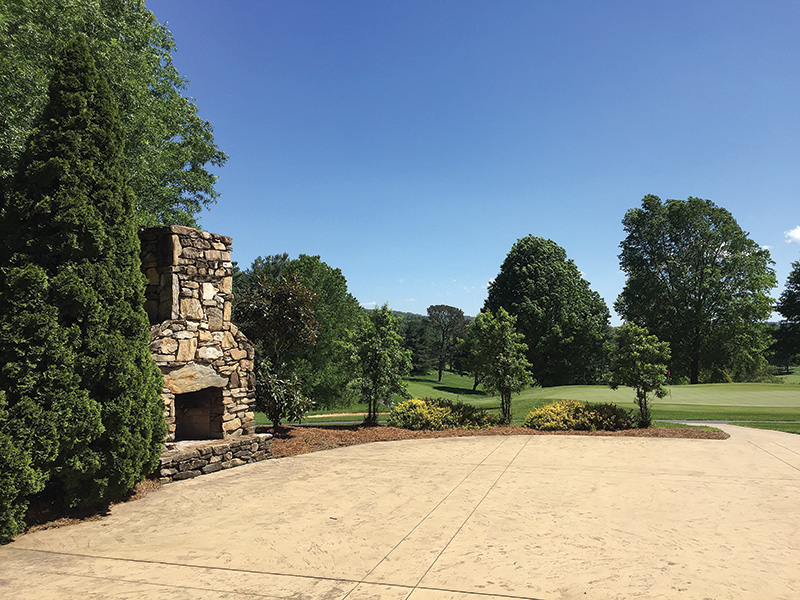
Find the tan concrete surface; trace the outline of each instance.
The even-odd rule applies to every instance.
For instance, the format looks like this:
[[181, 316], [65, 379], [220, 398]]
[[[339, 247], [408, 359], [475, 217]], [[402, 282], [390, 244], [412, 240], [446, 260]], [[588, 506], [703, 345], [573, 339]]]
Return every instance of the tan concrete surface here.
[[379, 443], [254, 464], [166, 486], [141, 500], [118, 506], [105, 519], [26, 535], [0, 549], [0, 599], [142, 598], [195, 599], [278, 598], [348, 600], [485, 600], [547, 598], [800, 598], [800, 436], [722, 425], [733, 437], [725, 441], [549, 436], [451, 438]]

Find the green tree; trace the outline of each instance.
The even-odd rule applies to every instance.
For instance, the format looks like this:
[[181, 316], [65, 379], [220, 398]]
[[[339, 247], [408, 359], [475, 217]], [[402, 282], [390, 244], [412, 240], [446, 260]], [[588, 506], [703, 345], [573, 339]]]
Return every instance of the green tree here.
[[402, 324], [403, 347], [411, 351], [412, 368], [411, 375], [426, 375], [438, 363], [433, 349], [436, 343], [435, 334], [430, 325], [430, 321], [424, 316], [411, 313], [399, 313]]
[[48, 83], [57, 69], [57, 57], [76, 32], [86, 34], [91, 52], [108, 75], [112, 92], [119, 105], [124, 135], [123, 167], [127, 169], [135, 196], [135, 218], [140, 225], [171, 224], [195, 225], [195, 217], [201, 208], [213, 202], [218, 195], [214, 187], [216, 178], [208, 168], [222, 166], [228, 157], [215, 146], [211, 124], [199, 117], [193, 100], [184, 95], [187, 81], [175, 70], [171, 55], [175, 48], [173, 37], [145, 6], [144, 0], [0, 0], [0, 124], [0, 186], [7, 187], [35, 119], [41, 114], [47, 100]]
[[64, 49], [50, 87], [49, 100], [23, 154], [17, 173], [0, 211], [0, 266], [0, 389], [5, 391], [9, 423], [7, 430], [27, 456], [19, 459], [33, 475], [33, 490], [48, 485], [53, 497], [62, 499], [67, 506], [102, 505], [119, 497], [156, 468], [165, 431], [161, 393], [163, 379], [148, 353], [149, 325], [144, 309], [144, 281], [140, 270], [139, 245], [133, 213], [133, 202], [122, 155], [123, 133], [114, 99], [104, 78], [98, 74], [84, 37], [78, 36]]
[[641, 208], [628, 210], [623, 220], [626, 237], [621, 244], [620, 265], [628, 277], [624, 288], [615, 304], [616, 311], [627, 321], [645, 327], [660, 339], [669, 342], [672, 354], [670, 369], [674, 374], [688, 376], [691, 382], [708, 381], [746, 380], [754, 378], [766, 365], [764, 354], [770, 340], [765, 320], [770, 316], [773, 302], [768, 293], [777, 284], [769, 253], [748, 237], [729, 212], [710, 201], [697, 198], [663, 201], [651, 195], [643, 198]]
[[[290, 259], [288, 254], [256, 258], [246, 271], [238, 270], [234, 277], [235, 308], [234, 313], [237, 319], [243, 318], [240, 306], [244, 300], [253, 296], [261, 282], [268, 282], [284, 277], [298, 277], [301, 284], [315, 295], [313, 308], [318, 330], [315, 344], [298, 347], [286, 357], [286, 368], [300, 379], [303, 393], [320, 406], [346, 405], [351, 399], [348, 384], [352, 380], [351, 363], [353, 337], [364, 317], [364, 312], [357, 300], [347, 289], [347, 282], [340, 269], [334, 269], [321, 260], [319, 256], [300, 255], [297, 259]], [[246, 333], [250, 328], [245, 324], [244, 328]]]
[[670, 358], [669, 344], [658, 340], [656, 336], [650, 335], [647, 329], [628, 322], [616, 331], [616, 346], [612, 354], [612, 373], [610, 385], [613, 390], [622, 385], [634, 388], [636, 396], [636, 403], [639, 409], [638, 422], [639, 427], [646, 428], [653, 422], [649, 400], [651, 394], [659, 398], [666, 396], [668, 391], [665, 387], [667, 376], [667, 363]]
[[530, 372], [531, 366], [525, 356], [527, 348], [523, 334], [516, 332], [516, 317], [510, 315], [502, 306], [495, 313], [485, 312], [479, 314], [469, 326], [469, 337], [473, 340], [474, 364], [481, 367], [476, 367], [487, 391], [493, 394], [498, 393], [501, 398], [502, 422], [508, 425], [511, 421], [511, 394], [521, 392], [532, 380]]
[[360, 375], [354, 384], [364, 402], [368, 403], [368, 414], [364, 422], [371, 424], [377, 423], [378, 405], [391, 406], [393, 394], [397, 394], [405, 398], [410, 397], [403, 379], [410, 371], [411, 367], [410, 351], [402, 347], [402, 338], [399, 332], [399, 319], [393, 315], [389, 307], [385, 305], [370, 312], [369, 318], [358, 337], [355, 357]]
[[273, 430], [277, 430], [280, 426], [282, 420], [299, 421], [311, 407], [313, 403], [302, 392], [300, 380], [294, 375], [280, 376], [273, 369], [271, 364], [266, 360], [257, 362], [256, 371], [256, 408], [264, 412], [273, 424]]
[[464, 330], [466, 324], [463, 310], [447, 305], [432, 305], [427, 308], [427, 313], [430, 324], [437, 335], [438, 381], [442, 380], [443, 371], [447, 362], [451, 357], [457, 338]]
[[787, 279], [786, 286], [777, 303], [775, 310], [784, 317], [775, 333], [776, 342], [775, 347], [776, 353], [780, 354], [787, 365], [800, 353], [800, 260], [792, 263], [792, 270]]
[[517, 318], [517, 325], [528, 347], [527, 357], [532, 366], [532, 373], [537, 382], [544, 387], [559, 385], [597, 383], [605, 374], [607, 361], [604, 346], [609, 334], [609, 312], [604, 302], [596, 292], [592, 291], [572, 260], [567, 259], [565, 250], [550, 240], [528, 236], [517, 241], [502, 264], [499, 274], [490, 285], [484, 309], [495, 313], [501, 307]]
[[286, 366], [293, 353], [314, 345], [318, 338], [320, 326], [315, 314], [315, 305], [317, 294], [303, 285], [299, 276], [294, 273], [274, 279], [262, 275], [256, 281], [254, 291], [244, 296], [236, 305], [234, 311], [234, 319], [245, 334], [253, 343], [261, 359], [266, 359], [277, 373], [284, 373], [291, 370]]

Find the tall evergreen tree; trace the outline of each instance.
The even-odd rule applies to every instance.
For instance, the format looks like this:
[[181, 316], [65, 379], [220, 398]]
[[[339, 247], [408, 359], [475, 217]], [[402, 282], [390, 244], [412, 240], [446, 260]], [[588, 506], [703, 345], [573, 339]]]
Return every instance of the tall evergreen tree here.
[[121, 122], [107, 82], [97, 71], [85, 38], [79, 35], [65, 49], [50, 85], [49, 100], [39, 123], [29, 139], [11, 189], [0, 209], [0, 266], [0, 389], [6, 391], [7, 433], [15, 438], [30, 460], [31, 489], [40, 490], [47, 484], [68, 506], [104, 504], [126, 492], [156, 467], [165, 430], [160, 392], [163, 381], [148, 352], [148, 321], [143, 307], [144, 283], [141, 271], [132, 197], [123, 163]]

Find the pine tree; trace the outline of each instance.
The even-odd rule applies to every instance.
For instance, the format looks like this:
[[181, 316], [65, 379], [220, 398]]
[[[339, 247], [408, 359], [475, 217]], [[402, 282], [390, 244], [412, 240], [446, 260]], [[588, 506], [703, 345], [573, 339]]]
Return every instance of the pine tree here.
[[41, 489], [47, 482], [70, 505], [101, 505], [121, 495], [155, 468], [164, 434], [163, 407], [159, 394], [163, 381], [148, 352], [148, 322], [143, 307], [143, 288], [132, 196], [122, 164], [122, 127], [109, 87], [94, 65], [84, 36], [75, 38], [65, 49], [50, 86], [49, 102], [37, 127], [29, 139], [11, 190], [0, 210], [0, 236], [6, 241], [0, 253], [0, 389], [5, 389], [8, 417], [4, 433], [15, 437], [30, 459], [33, 489]]

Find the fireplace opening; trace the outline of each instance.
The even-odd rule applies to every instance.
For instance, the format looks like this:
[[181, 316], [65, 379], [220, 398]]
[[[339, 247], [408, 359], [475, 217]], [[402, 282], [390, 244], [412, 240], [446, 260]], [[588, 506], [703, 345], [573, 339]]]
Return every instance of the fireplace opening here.
[[175, 395], [175, 440], [223, 439], [222, 418], [224, 412], [222, 390], [221, 388], [206, 388], [201, 390]]

